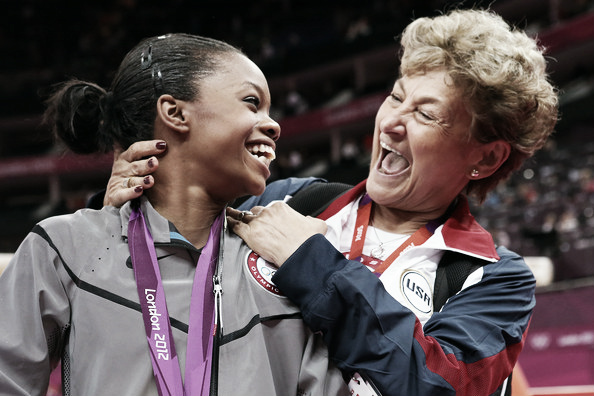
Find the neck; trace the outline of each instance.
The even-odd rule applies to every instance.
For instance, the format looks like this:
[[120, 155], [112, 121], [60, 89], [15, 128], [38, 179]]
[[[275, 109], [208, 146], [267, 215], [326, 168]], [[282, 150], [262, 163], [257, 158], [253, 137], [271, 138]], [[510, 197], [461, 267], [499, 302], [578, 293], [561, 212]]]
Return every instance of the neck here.
[[399, 234], [411, 235], [430, 221], [436, 219], [445, 213], [447, 208], [442, 211], [438, 211], [429, 213], [422, 213], [403, 211], [396, 209], [373, 203], [373, 208], [371, 216], [371, 220], [374, 226], [375, 227], [388, 232]]
[[213, 200], [206, 191], [196, 186], [192, 187], [186, 186], [183, 188], [175, 188], [164, 180], [160, 180], [159, 188], [157, 188], [158, 183], [150, 190], [146, 192], [149, 199], [154, 208], [163, 216], [173, 223], [181, 234], [191, 243], [198, 248], [203, 247], [207, 242], [211, 226], [216, 218], [224, 208], [226, 203]]

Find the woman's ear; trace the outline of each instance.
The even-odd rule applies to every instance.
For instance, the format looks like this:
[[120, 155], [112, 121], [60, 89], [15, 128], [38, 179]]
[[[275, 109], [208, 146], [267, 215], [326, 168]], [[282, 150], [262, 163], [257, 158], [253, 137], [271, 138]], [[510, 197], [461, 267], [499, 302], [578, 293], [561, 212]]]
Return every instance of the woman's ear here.
[[482, 144], [478, 149], [480, 152], [480, 160], [474, 164], [469, 172], [470, 177], [473, 179], [480, 179], [491, 176], [508, 158], [511, 151], [511, 147], [509, 143], [502, 140], [499, 140], [485, 144]]
[[168, 94], [159, 96], [157, 103], [157, 116], [162, 122], [166, 126], [171, 129], [184, 134], [190, 130], [187, 118], [185, 116], [185, 106], [186, 102], [179, 100]]

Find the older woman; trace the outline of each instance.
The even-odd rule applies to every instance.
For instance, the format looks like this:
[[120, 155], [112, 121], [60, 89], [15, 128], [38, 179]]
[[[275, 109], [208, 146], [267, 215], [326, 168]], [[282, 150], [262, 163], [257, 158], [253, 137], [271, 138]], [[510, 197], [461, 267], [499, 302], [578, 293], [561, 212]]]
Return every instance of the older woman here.
[[193, 395], [348, 395], [341, 373], [330, 365], [320, 337], [305, 328], [297, 308], [286, 299], [260, 287], [247, 268], [237, 266], [237, 257], [248, 253], [244, 242], [226, 230], [224, 207], [239, 196], [263, 193], [280, 130], [278, 124], [269, 116], [270, 96], [266, 80], [259, 68], [236, 48], [216, 40], [179, 33], [146, 39], [129, 52], [122, 62], [109, 91], [84, 81], [67, 81], [48, 102], [47, 118], [54, 131], [76, 151], [110, 150], [114, 144], [125, 149], [137, 140], [166, 139], [168, 154], [162, 159], [154, 176], [159, 182], [145, 196], [118, 209], [88, 210], [41, 221], [24, 240], [0, 279], [0, 395], [45, 395], [50, 371], [61, 360], [66, 395], [188, 396]]
[[[369, 178], [333, 202], [319, 217], [326, 221], [300, 216], [283, 204], [253, 208], [253, 214], [232, 222], [235, 230], [259, 255], [280, 267], [273, 278], [275, 285], [301, 308], [306, 323], [316, 332], [322, 332], [334, 362], [346, 373], [357, 373], [387, 395], [491, 395], [511, 372], [521, 351], [535, 301], [533, 275], [520, 256], [494, 244], [491, 236], [470, 215], [466, 195], [475, 196], [479, 201], [545, 143], [557, 120], [557, 96], [545, 73], [546, 62], [538, 45], [523, 32], [512, 29], [499, 17], [488, 11], [468, 10], [413, 21], [403, 32], [400, 76], [377, 113]], [[447, 301], [441, 310], [434, 312], [432, 300], [438, 286], [435, 275], [446, 252], [456, 252], [470, 260], [479, 260], [482, 264], [466, 279], [461, 291]]]
[[[520, 256], [502, 247], [496, 247], [491, 236], [470, 215], [467, 196], [475, 196], [479, 202], [545, 143], [557, 120], [557, 95], [546, 74], [546, 64], [541, 47], [523, 32], [514, 29], [489, 10], [456, 10], [434, 18], [421, 18], [409, 24], [402, 36], [400, 76], [377, 113], [369, 178], [335, 200], [316, 218], [302, 216], [283, 203], [254, 207], [251, 212], [229, 211], [232, 227], [258, 255], [279, 267], [272, 279], [276, 287], [300, 307], [305, 321], [313, 331], [322, 333], [335, 364], [353, 378], [350, 388], [361, 395], [375, 387], [385, 395], [488, 395], [501, 392], [523, 346], [534, 304], [535, 278]], [[123, 174], [142, 175], [151, 170], [147, 161], [134, 161], [133, 172], [127, 162], [155, 152], [145, 144], [123, 154], [114, 166], [114, 185], [119, 185]], [[273, 196], [295, 184], [295, 180], [273, 182], [262, 197], [250, 199], [245, 205], [267, 205]], [[108, 203], [141, 195], [141, 178], [134, 178], [133, 188], [109, 190]], [[442, 277], [443, 268], [461, 269], [461, 262], [472, 273]], [[305, 189], [298, 193], [313, 201], [326, 188]], [[459, 281], [458, 287], [444, 305], [442, 290]], [[153, 180], [149, 178], [145, 188], [152, 187]]]

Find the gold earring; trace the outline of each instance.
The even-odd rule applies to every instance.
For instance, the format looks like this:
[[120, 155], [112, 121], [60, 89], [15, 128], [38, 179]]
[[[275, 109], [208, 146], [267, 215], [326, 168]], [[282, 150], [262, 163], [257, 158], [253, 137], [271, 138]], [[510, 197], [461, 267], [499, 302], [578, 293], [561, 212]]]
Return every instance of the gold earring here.
[[479, 176], [479, 171], [475, 168], [473, 168], [470, 175], [471, 177], [475, 178]]

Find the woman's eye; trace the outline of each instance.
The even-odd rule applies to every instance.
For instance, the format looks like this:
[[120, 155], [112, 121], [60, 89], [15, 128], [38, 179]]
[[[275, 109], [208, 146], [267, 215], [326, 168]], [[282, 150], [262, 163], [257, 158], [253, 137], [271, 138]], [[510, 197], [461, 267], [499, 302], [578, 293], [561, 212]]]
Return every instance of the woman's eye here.
[[254, 96], [251, 96], [247, 97], [243, 100], [245, 101], [252, 104], [257, 107], [259, 107], [260, 103], [260, 99]]
[[396, 94], [392, 93], [390, 95], [393, 101], [397, 102], [401, 102], [402, 101], [400, 97]]
[[427, 120], [429, 121], [433, 121], [434, 120], [432, 116], [431, 117], [428, 113], [418, 110], [420, 111], [418, 111], [421, 116], [422, 117]]

